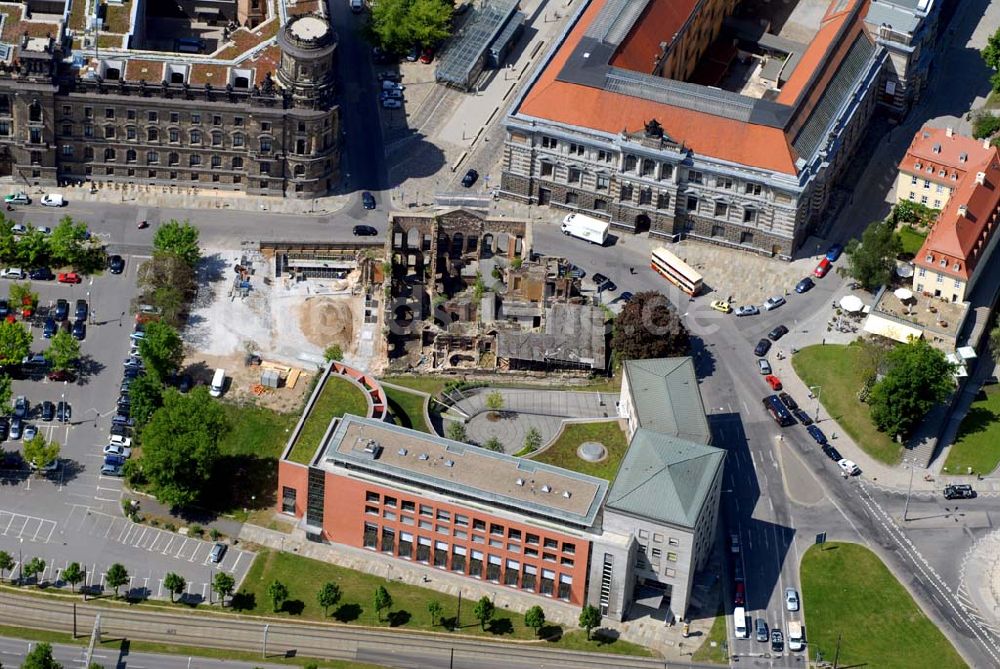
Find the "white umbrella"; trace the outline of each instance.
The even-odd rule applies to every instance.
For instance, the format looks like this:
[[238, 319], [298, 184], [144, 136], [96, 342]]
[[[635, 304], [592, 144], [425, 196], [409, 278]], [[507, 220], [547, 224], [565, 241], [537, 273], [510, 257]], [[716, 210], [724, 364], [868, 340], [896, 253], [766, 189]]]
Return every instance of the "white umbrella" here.
[[899, 288], [894, 291], [895, 296], [902, 301], [906, 301], [912, 299], [914, 295], [912, 291], [906, 288]]
[[895, 270], [896, 274], [901, 277], [906, 278], [912, 277], [914, 272], [913, 266], [908, 264], [903, 264], [897, 266]]
[[861, 299], [853, 295], [848, 295], [840, 299], [840, 306], [846, 311], [851, 313], [860, 311], [863, 309], [864, 305]]

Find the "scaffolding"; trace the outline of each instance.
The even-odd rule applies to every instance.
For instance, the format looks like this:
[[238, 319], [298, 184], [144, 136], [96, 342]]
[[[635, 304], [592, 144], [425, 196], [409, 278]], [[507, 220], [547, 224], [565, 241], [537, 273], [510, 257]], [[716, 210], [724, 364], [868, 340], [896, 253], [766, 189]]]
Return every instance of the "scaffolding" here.
[[[478, 9], [474, 8], [473, 13], [466, 26], [455, 38], [439, 59], [435, 74], [437, 82], [467, 90], [472, 88], [487, 64], [487, 55], [493, 46], [504, 46], [495, 43], [508, 26], [520, 15], [523, 21], [523, 14], [517, 12], [518, 0], [485, 0]], [[515, 35], [517, 31], [508, 31], [507, 40]]]

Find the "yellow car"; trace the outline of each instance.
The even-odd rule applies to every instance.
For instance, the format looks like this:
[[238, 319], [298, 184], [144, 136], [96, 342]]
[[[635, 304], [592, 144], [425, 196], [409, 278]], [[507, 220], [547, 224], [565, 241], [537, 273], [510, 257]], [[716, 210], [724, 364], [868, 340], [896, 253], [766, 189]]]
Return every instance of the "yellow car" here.
[[719, 311], [723, 313], [729, 313], [733, 310], [728, 302], [719, 300], [711, 301], [711, 308], [715, 310]]

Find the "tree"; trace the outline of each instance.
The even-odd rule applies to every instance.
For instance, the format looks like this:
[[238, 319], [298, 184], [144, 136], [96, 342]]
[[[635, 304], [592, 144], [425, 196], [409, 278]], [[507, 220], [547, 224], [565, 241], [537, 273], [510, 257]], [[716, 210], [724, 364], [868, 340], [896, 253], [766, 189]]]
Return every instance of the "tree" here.
[[0, 374], [0, 407], [8, 407], [11, 405], [12, 395], [12, 382], [10, 376], [4, 374]]
[[25, 325], [19, 322], [11, 322], [4, 320], [0, 322], [0, 366], [20, 364], [24, 357], [29, 354], [32, 341], [32, 336]]
[[525, 435], [524, 442], [524, 447], [526, 451], [532, 452], [536, 450], [541, 446], [542, 440], [542, 436], [539, 430], [533, 426], [528, 429]]
[[611, 345], [619, 361], [635, 359], [657, 358], [684, 355], [689, 351], [689, 336], [678, 314], [665, 295], [652, 291], [644, 291], [636, 294], [631, 301], [627, 303], [615, 320]]
[[587, 637], [588, 642], [591, 638], [591, 630], [601, 624], [602, 617], [598, 608], [588, 604], [583, 608], [579, 617], [579, 625], [586, 629]]
[[538, 605], [534, 605], [525, 612], [525, 624], [535, 631], [536, 636], [545, 623], [545, 615], [543, 609]]
[[494, 390], [487, 394], [485, 402], [486, 407], [495, 415], [498, 412], [502, 411], [505, 405], [504, 395], [499, 390]]
[[1000, 70], [1000, 28], [988, 38], [986, 46], [981, 51], [981, 56], [985, 64], [991, 69], [996, 71]]
[[878, 429], [896, 437], [909, 437], [919, 422], [935, 404], [942, 402], [954, 388], [953, 365], [949, 363], [942, 352], [930, 346], [925, 340], [919, 339], [896, 347], [886, 358], [887, 373], [873, 387], [868, 399], [873, 421]]
[[119, 588], [129, 582], [129, 575], [125, 566], [119, 563], [113, 563], [108, 569], [105, 575], [105, 584], [114, 589], [116, 599], [119, 594]]
[[186, 579], [182, 576], [174, 572], [170, 572], [165, 575], [163, 582], [163, 586], [167, 589], [170, 594], [170, 599], [172, 603], [174, 600], [174, 595], [183, 593], [187, 585]]
[[235, 578], [231, 575], [224, 572], [217, 572], [213, 578], [212, 587], [215, 592], [219, 595], [221, 603], [224, 608], [226, 598], [232, 594], [235, 587]]
[[130, 416], [134, 421], [137, 428], [141, 430], [149, 421], [153, 414], [162, 406], [164, 389], [162, 384], [150, 375], [141, 375], [133, 380], [129, 388], [130, 406]]
[[379, 585], [376, 589], [374, 595], [374, 606], [380, 622], [383, 620], [383, 611], [392, 608], [392, 598], [390, 594], [383, 585]]
[[324, 353], [324, 357], [327, 362], [336, 361], [343, 361], [343, 352], [342, 347], [338, 344], [333, 344], [325, 349]]
[[504, 448], [502, 442], [496, 436], [492, 436], [483, 444], [483, 448], [490, 451], [497, 452], [503, 452]]
[[36, 266], [43, 263], [49, 254], [48, 236], [43, 232], [37, 228], [32, 227], [28, 233], [21, 236], [16, 243], [16, 255], [17, 259], [22, 265], [30, 267]]
[[436, 600], [430, 600], [427, 605], [427, 610], [431, 617], [432, 622], [432, 626], [436, 626], [439, 619], [443, 611], [442, 605]]
[[67, 331], [61, 330], [52, 337], [50, 345], [43, 354], [53, 370], [66, 371], [71, 370], [80, 356], [80, 342]]
[[64, 216], [50, 234], [48, 240], [48, 245], [52, 263], [57, 266], [72, 265], [78, 264], [87, 253], [84, 245], [88, 235], [86, 223], [74, 223], [70, 216]]
[[[35, 557], [23, 564], [22, 573], [26, 575], [29, 580], [44, 572], [46, 566], [46, 562], [43, 558]], [[41, 580], [36, 580], [36, 586], [41, 586]]]
[[404, 53], [415, 45], [431, 45], [443, 41], [449, 34], [449, 23], [453, 10], [453, 6], [450, 0], [381, 0], [371, 6], [371, 30], [377, 42], [389, 53]]
[[474, 616], [480, 621], [481, 629], [485, 631], [486, 626], [493, 618], [495, 614], [495, 606], [493, 602], [489, 597], [484, 595], [476, 603], [473, 610]]
[[33, 468], [39, 471], [59, 458], [60, 452], [60, 444], [55, 441], [47, 442], [43, 434], [39, 432], [28, 441], [24, 443], [23, 450], [23, 454], [24, 460], [30, 464]]
[[2, 579], [5, 573], [14, 569], [15, 562], [12, 556], [7, 551], [0, 551], [0, 579]]
[[467, 432], [464, 423], [456, 420], [449, 423], [446, 432], [448, 438], [454, 441], [465, 442], [467, 438]]
[[198, 244], [199, 230], [186, 221], [181, 223], [173, 219], [158, 228], [154, 236], [153, 242], [154, 252], [171, 254], [181, 258], [189, 267], [194, 267], [202, 255]]
[[17, 238], [13, 232], [14, 221], [11, 220], [0, 214], [0, 262], [10, 263], [16, 262], [17, 244]]
[[869, 225], [862, 234], [861, 240], [853, 239], [848, 242], [845, 249], [848, 259], [847, 273], [867, 290], [872, 291], [889, 281], [895, 268], [895, 259], [902, 251], [902, 246], [892, 223], [887, 221], [876, 221]]
[[[988, 344], [990, 352], [995, 360], [1000, 360], [1000, 323], [992, 328], [989, 334]], [[9, 403], [9, 397], [7, 401], [1, 404], [5, 405]]]
[[268, 586], [267, 591], [267, 595], [272, 604], [272, 608], [274, 612], [279, 612], [289, 597], [289, 592], [287, 586], [277, 580], [273, 580]]
[[152, 485], [152, 490], [158, 500], [173, 507], [185, 507], [196, 501], [208, 482], [220, 454], [218, 442], [228, 429], [228, 424], [223, 410], [217, 402], [211, 400], [206, 387], [201, 386], [184, 395], [172, 390], [166, 391], [163, 396], [163, 406], [156, 411], [143, 430], [143, 470]]
[[341, 597], [341, 589], [336, 583], [330, 582], [326, 582], [321, 587], [317, 593], [317, 601], [324, 609], [324, 617], [326, 616], [329, 608], [335, 606], [339, 601]]
[[[991, 137], [1000, 130], [1000, 118], [988, 111], [982, 110], [973, 115], [972, 120], [972, 134], [975, 139], [983, 139]], [[1000, 80], [1000, 76], [994, 74], [998, 81], [993, 83], [994, 90], [1000, 90], [997, 84]]]
[[183, 343], [176, 329], [167, 323], [159, 322], [146, 323], [144, 339], [139, 340], [139, 351], [148, 373], [162, 384], [176, 371], [183, 359]]
[[21, 669], [62, 669], [62, 665], [54, 660], [52, 653], [52, 646], [48, 643], [44, 642], [40, 642], [26, 655], [24, 661], [21, 666]]
[[62, 580], [71, 585], [71, 591], [75, 593], [75, 585], [84, 580], [85, 574], [81, 566], [78, 562], [71, 562], [62, 573]]
[[33, 309], [37, 307], [38, 301], [38, 293], [33, 291], [29, 282], [20, 283], [16, 282], [11, 284], [9, 291], [10, 302], [12, 311], [23, 306], [29, 306]]

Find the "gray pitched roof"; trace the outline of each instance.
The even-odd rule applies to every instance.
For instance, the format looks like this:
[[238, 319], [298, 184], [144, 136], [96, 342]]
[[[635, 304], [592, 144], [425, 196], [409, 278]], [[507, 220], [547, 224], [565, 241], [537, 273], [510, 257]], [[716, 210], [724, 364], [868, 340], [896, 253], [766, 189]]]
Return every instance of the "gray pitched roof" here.
[[629, 389], [635, 408], [635, 416], [640, 427], [700, 444], [709, 444], [711, 437], [693, 363], [690, 357], [626, 360], [624, 370], [629, 382]]
[[684, 527], [693, 528], [712, 488], [712, 484], [723, 464], [725, 453], [722, 449], [692, 442], [640, 428], [635, 434], [608, 495], [607, 507], [650, 519]]

